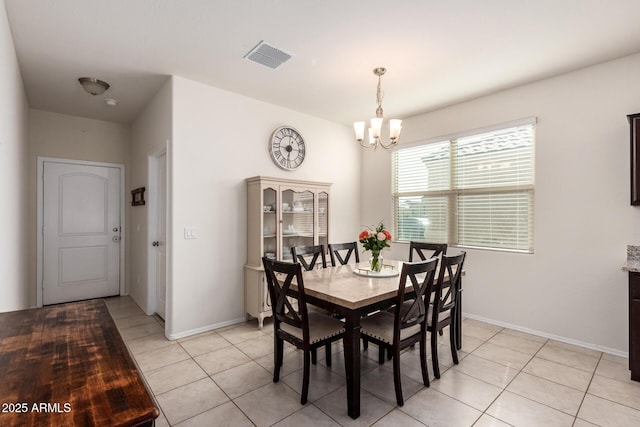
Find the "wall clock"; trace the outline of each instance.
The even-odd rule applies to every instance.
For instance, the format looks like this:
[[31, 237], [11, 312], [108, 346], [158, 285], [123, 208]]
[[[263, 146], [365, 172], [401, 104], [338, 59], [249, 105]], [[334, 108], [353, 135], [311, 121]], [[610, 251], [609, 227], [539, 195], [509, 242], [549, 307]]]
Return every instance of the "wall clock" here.
[[306, 152], [305, 142], [301, 134], [295, 129], [289, 126], [283, 126], [276, 129], [273, 133], [269, 142], [269, 151], [272, 159], [277, 166], [285, 170], [294, 170], [301, 166], [305, 158]]

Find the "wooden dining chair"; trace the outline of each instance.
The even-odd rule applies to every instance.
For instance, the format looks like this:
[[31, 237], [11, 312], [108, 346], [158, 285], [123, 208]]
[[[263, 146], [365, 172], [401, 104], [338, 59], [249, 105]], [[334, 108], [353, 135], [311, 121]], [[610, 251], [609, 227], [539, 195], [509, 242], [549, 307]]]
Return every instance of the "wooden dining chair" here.
[[291, 248], [291, 252], [294, 262], [299, 262], [303, 267], [307, 271], [313, 270], [320, 257], [322, 268], [326, 268], [327, 266], [325, 251], [325, 247], [322, 245], [310, 246], [296, 246]]
[[337, 265], [336, 258], [340, 265], [347, 265], [353, 253], [355, 260], [356, 264], [360, 262], [359, 254], [357, 244], [357, 242], [350, 242], [352, 243], [329, 244], [329, 252], [331, 260], [331, 264], [335, 267]]
[[424, 242], [410, 241], [409, 256], [409, 262], [412, 262], [414, 257], [413, 255], [415, 251], [420, 259], [424, 261], [424, 260], [446, 254], [447, 248], [447, 243], [432, 243]]
[[[291, 248], [291, 252], [294, 263], [300, 263], [305, 271], [313, 270], [318, 262], [321, 262], [322, 268], [326, 268], [327, 264], [326, 260], [325, 247], [322, 245], [308, 246], [297, 246]], [[325, 359], [327, 366], [331, 367], [331, 343], [327, 343], [325, 347]], [[312, 306], [311, 311], [319, 312], [319, 313], [330, 316], [333, 314], [327, 310], [317, 307]], [[317, 352], [315, 348], [312, 351], [312, 363], [316, 365], [317, 359]]]
[[[360, 259], [358, 249], [357, 242], [349, 242], [351, 243], [331, 244], [328, 245], [331, 259], [331, 263], [333, 267], [337, 266], [336, 258], [340, 265], [344, 265], [348, 264], [352, 254], [354, 255], [355, 263], [359, 263]], [[363, 344], [363, 348], [368, 350], [368, 341], [365, 336], [362, 338]], [[341, 250], [343, 253], [341, 254]]]
[[[442, 255], [446, 254], [447, 248], [447, 243], [432, 243], [426, 242], [410, 241], [409, 256], [409, 262], [412, 262], [414, 257], [414, 251], [422, 261], [434, 257], [439, 257]], [[440, 335], [442, 335], [442, 331], [440, 331]]]
[[[297, 263], [291, 263], [276, 261], [263, 257], [262, 259], [272, 304], [274, 323], [274, 369], [273, 382], [279, 382], [280, 368], [283, 364], [284, 340], [304, 351], [303, 379], [301, 404], [307, 404], [310, 370], [310, 358], [312, 350], [343, 338], [345, 334], [344, 324], [337, 319], [307, 309], [301, 264]], [[295, 279], [297, 290], [294, 298], [289, 294], [290, 288]], [[297, 302], [297, 310], [292, 302]]]
[[[402, 268], [394, 312], [381, 311], [361, 320], [361, 335], [378, 345], [380, 350], [380, 358], [384, 360], [384, 351], [390, 349], [393, 353], [393, 369], [396, 400], [398, 405], [402, 406], [404, 402], [402, 393], [400, 369], [400, 351], [416, 343], [420, 344], [420, 360], [424, 385], [429, 387], [430, 383], [427, 369], [426, 342], [428, 303], [426, 296], [430, 294], [434, 284], [434, 278], [438, 263], [437, 257], [428, 260], [414, 263], [404, 263]], [[416, 295], [411, 305], [403, 305], [407, 281], [411, 284]]]
[[[459, 295], [461, 287], [461, 275], [466, 254], [464, 251], [459, 254], [453, 256], [443, 255], [437, 282], [432, 288], [433, 296], [427, 295], [428, 299], [434, 301], [429, 306], [429, 318], [427, 324], [427, 331], [431, 333], [431, 349], [434, 374], [435, 378], [440, 378], [440, 373], [437, 349], [437, 340], [436, 331], [442, 335], [442, 331], [445, 327], [449, 326], [450, 343], [452, 358], [455, 365], [459, 363], [458, 359], [456, 341], [456, 311], [462, 309], [459, 305]], [[449, 279], [445, 284], [445, 274], [447, 274]]]
[[[446, 254], [447, 248], [447, 243], [432, 243], [426, 242], [410, 241], [409, 258], [409, 262], [413, 262], [414, 252], [418, 255], [419, 259], [423, 261], [433, 257], [438, 257], [442, 254]], [[379, 359], [380, 364], [384, 364], [384, 357], [381, 355]], [[393, 355], [390, 351], [388, 354], [387, 359], [391, 359]], [[410, 305], [413, 301], [405, 301], [404, 305]], [[367, 348], [367, 342], [362, 343], [364, 347]], [[440, 331], [440, 335], [442, 335], [442, 331]], [[389, 310], [392, 311], [393, 307]]]

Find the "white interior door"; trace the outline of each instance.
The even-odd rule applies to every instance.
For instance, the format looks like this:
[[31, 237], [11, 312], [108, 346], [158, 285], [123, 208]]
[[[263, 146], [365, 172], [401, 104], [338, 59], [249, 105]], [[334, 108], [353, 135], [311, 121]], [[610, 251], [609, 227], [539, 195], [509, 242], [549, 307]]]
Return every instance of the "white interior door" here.
[[166, 302], [166, 154], [163, 154], [157, 158], [157, 181], [156, 185], [157, 193], [157, 204], [156, 241], [154, 242], [156, 254], [156, 306], [156, 313], [164, 319], [165, 318]]
[[49, 162], [44, 162], [43, 182], [43, 305], [109, 296], [118, 295], [120, 287], [120, 245], [121, 235], [120, 206], [120, 168]]

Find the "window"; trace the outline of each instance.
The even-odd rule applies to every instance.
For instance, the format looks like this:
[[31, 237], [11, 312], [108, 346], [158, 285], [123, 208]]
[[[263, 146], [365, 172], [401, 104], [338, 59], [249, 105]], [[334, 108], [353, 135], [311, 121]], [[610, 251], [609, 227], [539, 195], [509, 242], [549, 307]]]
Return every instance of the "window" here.
[[398, 149], [392, 154], [395, 237], [400, 241], [418, 240], [436, 242], [446, 242], [451, 245], [528, 252], [533, 252], [534, 162], [534, 119], [529, 119], [515, 125], [472, 135], [457, 136], [436, 142]]

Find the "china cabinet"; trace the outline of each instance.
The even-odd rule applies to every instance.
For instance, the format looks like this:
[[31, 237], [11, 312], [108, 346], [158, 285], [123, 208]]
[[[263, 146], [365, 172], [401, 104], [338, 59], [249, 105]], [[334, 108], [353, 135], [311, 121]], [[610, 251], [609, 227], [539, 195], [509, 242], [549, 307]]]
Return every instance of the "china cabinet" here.
[[245, 310], [247, 315], [258, 319], [260, 329], [265, 317], [271, 316], [271, 305], [261, 260], [263, 256], [278, 260], [291, 261], [291, 247], [297, 246], [328, 245], [329, 213], [329, 196], [331, 184], [325, 183], [264, 177], [258, 176], [247, 179], [247, 262], [244, 267], [245, 271]]

